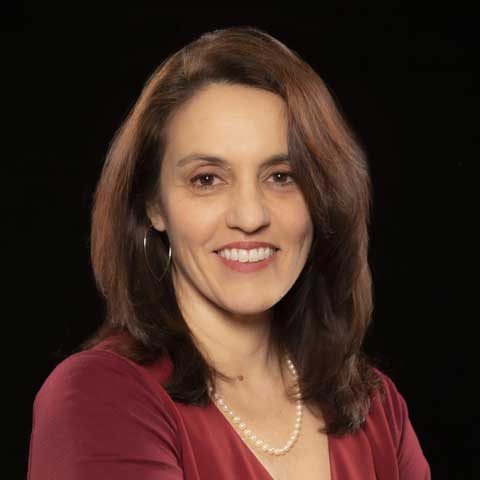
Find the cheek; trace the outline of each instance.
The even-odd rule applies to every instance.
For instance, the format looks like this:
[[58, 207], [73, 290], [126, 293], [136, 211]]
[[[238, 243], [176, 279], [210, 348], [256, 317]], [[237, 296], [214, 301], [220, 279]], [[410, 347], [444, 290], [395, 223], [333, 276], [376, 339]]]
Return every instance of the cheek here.
[[172, 204], [170, 208], [171, 216], [171, 230], [180, 242], [184, 242], [201, 247], [211, 240], [218, 228], [218, 223], [221, 213], [213, 206], [207, 207], [200, 202], [195, 202], [179, 201]]
[[294, 239], [300, 240], [311, 234], [313, 227], [312, 221], [308, 211], [303, 204], [296, 204], [291, 204], [291, 207], [282, 209], [277, 213], [277, 217], [284, 231], [286, 231], [288, 235]]

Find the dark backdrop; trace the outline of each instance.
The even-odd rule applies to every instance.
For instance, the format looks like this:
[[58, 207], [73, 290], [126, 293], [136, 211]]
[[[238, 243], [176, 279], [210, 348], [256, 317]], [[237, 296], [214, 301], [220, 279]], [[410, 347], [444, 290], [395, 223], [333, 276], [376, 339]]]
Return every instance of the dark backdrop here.
[[410, 417], [436, 479], [479, 479], [473, 460], [479, 447], [473, 436], [478, 397], [474, 389], [478, 380], [472, 368], [477, 343], [475, 327], [479, 317], [472, 300], [478, 281], [473, 265], [473, 232], [478, 190], [473, 188], [473, 163], [478, 161], [478, 84], [474, 83], [475, 60], [478, 55], [477, 17], [468, 12], [417, 11], [408, 13], [399, 8], [320, 8], [317, 12], [285, 8], [137, 8], [103, 11], [47, 8], [38, 1], [37, 5], [4, 8], [1, 23], [4, 50], [2, 76], [7, 82], [3, 90], [5, 150], [2, 160], [2, 189], [5, 199], [2, 206], [4, 269], [4, 340], [10, 361], [4, 365], [11, 404], [5, 417], [12, 427], [7, 452], [17, 479], [26, 476], [33, 396], [56, 364], [100, 323], [104, 312], [91, 273], [88, 245], [92, 196], [110, 140], [136, 99], [147, 77], [166, 56], [208, 30], [242, 24], [256, 26], [279, 38], [309, 63], [324, 79], [365, 146], [371, 166], [374, 194], [370, 258], [375, 287], [375, 317], [365, 347], [395, 382], [409, 405]]

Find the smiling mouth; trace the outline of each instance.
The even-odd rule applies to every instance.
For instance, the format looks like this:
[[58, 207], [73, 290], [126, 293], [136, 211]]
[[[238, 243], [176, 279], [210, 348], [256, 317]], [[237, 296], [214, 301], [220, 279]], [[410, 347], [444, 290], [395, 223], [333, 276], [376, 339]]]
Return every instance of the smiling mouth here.
[[275, 249], [272, 248], [272, 253], [268, 256], [264, 258], [259, 257], [250, 259], [245, 257], [239, 258], [229, 258], [214, 251], [219, 258], [219, 260], [225, 264], [228, 267], [239, 272], [254, 272], [258, 270], [266, 267], [272, 263], [277, 258], [277, 254], [280, 249], [277, 248]]
[[[269, 247], [260, 247], [256, 248], [238, 248], [235, 250], [248, 250], [246, 251], [252, 250], [256, 250], [259, 248], [270, 248], [276, 252], [276, 251], [280, 250], [279, 248]], [[222, 251], [227, 249], [222, 248], [219, 250], [215, 250], [212, 252], [217, 253]], [[227, 250], [233, 250], [232, 248], [231, 248]]]
[[[271, 249], [275, 251], [273, 252], [276, 252], [280, 250], [279, 248], [274, 248], [270, 247], [268, 248], [273, 248]], [[218, 254], [222, 249], [218, 250], [215, 250], [212, 252]]]

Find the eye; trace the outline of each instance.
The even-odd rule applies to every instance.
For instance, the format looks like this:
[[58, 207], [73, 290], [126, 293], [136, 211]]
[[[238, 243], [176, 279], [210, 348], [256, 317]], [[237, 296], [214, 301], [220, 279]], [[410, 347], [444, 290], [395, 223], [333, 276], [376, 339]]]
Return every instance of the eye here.
[[213, 179], [213, 177], [217, 177], [218, 179], [217, 175], [210, 173], [203, 173], [193, 177], [190, 181], [195, 189], [204, 190], [212, 188], [215, 188], [215, 185], [207, 184], [208, 185], [200, 184], [194, 184], [199, 180], [208, 179], [209, 181]]
[[[206, 190], [215, 188], [218, 186], [211, 183], [214, 178], [218, 178], [218, 176], [209, 172], [207, 172], [194, 176], [190, 181], [194, 188], [198, 190]], [[292, 180], [287, 182], [283, 181], [275, 181], [273, 182], [282, 188], [290, 186], [296, 183], [295, 176], [290, 172], [278, 171], [271, 174], [269, 178], [273, 177], [277, 179], [284, 179], [289, 176]]]
[[270, 176], [275, 176], [275, 178], [283, 178], [288, 177], [292, 178], [292, 181], [286, 182], [280, 181], [282, 182], [275, 182], [273, 183], [278, 183], [281, 187], [288, 186], [289, 186], [295, 183], [295, 177], [292, 172], [277, 171], [279, 172], [275, 172]]

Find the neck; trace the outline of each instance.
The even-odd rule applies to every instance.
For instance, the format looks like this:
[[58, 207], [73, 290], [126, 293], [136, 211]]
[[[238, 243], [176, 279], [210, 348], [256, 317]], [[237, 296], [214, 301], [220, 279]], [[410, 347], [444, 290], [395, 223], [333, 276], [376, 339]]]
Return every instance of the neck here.
[[189, 292], [187, 303], [181, 300], [187, 297], [178, 284], [177, 291], [177, 299], [184, 318], [192, 334], [193, 339], [197, 347], [211, 365], [220, 373], [232, 378], [232, 381], [217, 375], [218, 381], [225, 385], [229, 384], [235, 387], [244, 388], [259, 386], [269, 381], [278, 381], [282, 374], [278, 348], [274, 344], [271, 332], [272, 316], [272, 310], [249, 314], [236, 314], [217, 307], [201, 298], [197, 298], [194, 292]]
[[206, 357], [214, 368], [222, 374], [231, 378], [231, 384], [243, 383], [245, 385], [265, 381], [266, 376], [270, 377], [278, 372], [279, 354], [278, 350], [274, 344], [271, 335], [271, 325], [269, 320], [261, 320], [253, 322], [239, 322], [235, 324], [222, 324], [210, 329], [205, 323], [190, 325], [194, 334], [197, 346]]

